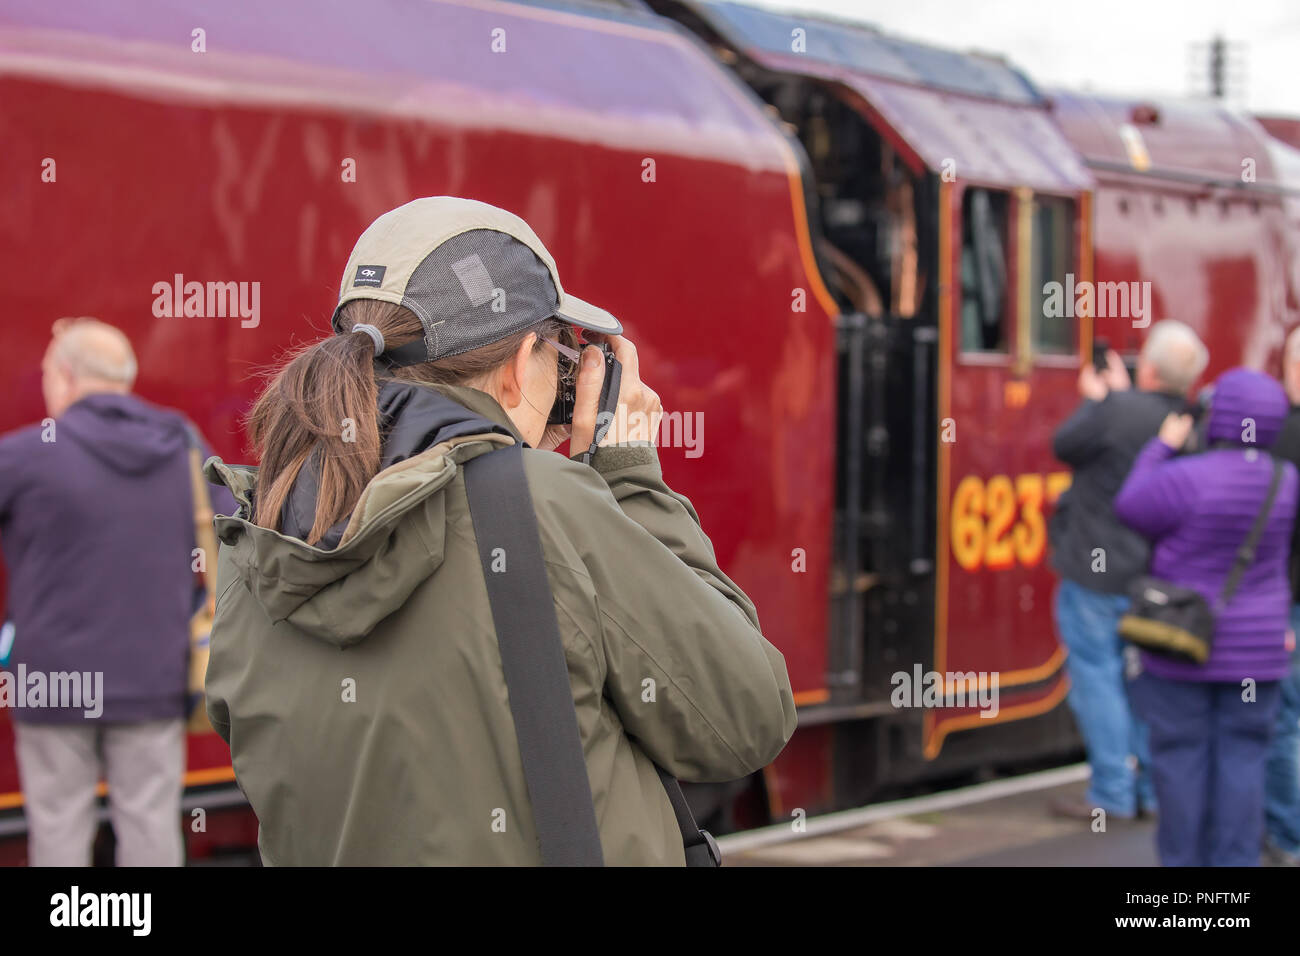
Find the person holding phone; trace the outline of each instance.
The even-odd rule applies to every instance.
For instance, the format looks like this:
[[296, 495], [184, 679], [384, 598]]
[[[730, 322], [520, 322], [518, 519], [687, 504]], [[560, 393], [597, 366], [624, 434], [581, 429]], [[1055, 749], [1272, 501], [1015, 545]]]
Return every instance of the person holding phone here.
[[[1124, 654], [1117, 623], [1129, 607], [1129, 583], [1146, 571], [1150, 550], [1142, 537], [1122, 524], [1114, 514], [1114, 500], [1142, 446], [1156, 434], [1167, 415], [1185, 409], [1187, 394], [1209, 362], [1207, 349], [1191, 328], [1172, 319], [1154, 323], [1140, 352], [1133, 383], [1118, 353], [1107, 350], [1102, 371], [1095, 366], [1101, 355], [1083, 366], [1079, 376], [1080, 406], [1054, 435], [1054, 455], [1073, 469], [1073, 483], [1058, 502], [1049, 527], [1053, 566], [1060, 576], [1053, 607], [1058, 633], [1068, 653], [1065, 664], [1070, 680], [1068, 699], [1083, 739], [1092, 773], [1086, 796], [1058, 800], [1052, 807], [1057, 814], [1092, 823], [1100, 809], [1113, 818], [1128, 819], [1157, 809], [1144, 727], [1131, 713], [1124, 682]], [[1137, 757], [1138, 773], [1130, 765], [1130, 757]]]
[[[482, 566], [463, 476], [466, 463], [503, 445], [520, 443], [569, 678], [605, 863], [683, 865], [682, 835], [655, 765], [685, 781], [725, 781], [754, 773], [774, 758], [795, 730], [795, 705], [782, 655], [763, 637], [753, 603], [720, 569], [692, 504], [665, 485], [654, 448], [661, 401], [643, 379], [635, 346], [613, 316], [565, 291], [550, 253], [522, 219], [487, 204], [451, 197], [417, 199], [380, 217], [361, 236], [346, 267], [331, 337], [300, 350], [273, 378], [249, 414], [249, 429], [262, 458], [260, 470], [211, 460], [208, 472], [234, 492], [239, 512], [216, 520], [221, 546], [218, 599], [207, 681], [209, 717], [230, 746], [236, 776], [261, 824], [259, 847], [266, 864], [537, 864], [539, 849], [487, 591], [485, 573], [509, 573], [515, 558], [509, 543], [492, 554], [492, 572]], [[617, 416], [601, 416], [608, 350], [618, 365]], [[568, 439], [574, 459], [550, 453]]]

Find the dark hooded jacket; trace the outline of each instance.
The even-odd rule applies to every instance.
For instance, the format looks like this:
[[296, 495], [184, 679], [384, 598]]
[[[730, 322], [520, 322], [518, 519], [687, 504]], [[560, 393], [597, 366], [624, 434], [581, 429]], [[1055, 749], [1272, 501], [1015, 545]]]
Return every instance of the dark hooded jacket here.
[[[207, 680], [209, 717], [231, 748], [234, 771], [261, 824], [258, 844], [266, 864], [538, 864], [540, 856], [461, 465], [521, 438], [498, 403], [480, 390], [388, 383], [380, 390], [383, 468], [366, 486], [351, 515], [315, 546], [304, 543], [315, 513], [315, 471], [307, 467], [282, 510], [283, 531], [271, 531], [247, 520], [255, 504], [256, 470], [211, 460], [208, 471], [232, 489], [241, 511], [216, 521], [221, 544], [218, 600]], [[525, 446], [523, 456], [566, 661], [606, 864], [683, 864], [682, 838], [655, 764], [686, 781], [724, 781], [756, 772], [775, 757], [795, 729], [795, 708], [783, 657], [761, 634], [753, 603], [720, 569], [691, 503], [665, 486], [652, 445], [602, 447], [589, 465]]]
[[[52, 423], [27, 427], [0, 438], [0, 535], [7, 571], [6, 618], [14, 626], [9, 671], [32, 674], [103, 673], [102, 722], [128, 722], [182, 717], [186, 706], [189, 623], [198, 596], [194, 571], [195, 526], [188, 453], [192, 432], [183, 416], [130, 395], [102, 393], [79, 399]], [[13, 707], [14, 720], [33, 724], [82, 721], [86, 708]], [[234, 504], [223, 489], [213, 489], [214, 510]]]
[[[1300, 468], [1300, 406], [1292, 405], [1283, 424], [1272, 453]], [[1293, 533], [1289, 561], [1288, 575], [1293, 603], [1300, 602], [1300, 522]]]
[[1073, 469], [1072, 485], [1060, 498], [1050, 523], [1053, 566], [1062, 577], [1096, 592], [1126, 594], [1131, 582], [1146, 571], [1150, 553], [1146, 540], [1119, 521], [1114, 512], [1114, 500], [1142, 446], [1157, 432], [1168, 413], [1185, 409], [1185, 399], [1167, 392], [1128, 389], [1110, 392], [1102, 402], [1085, 400], [1055, 434], [1053, 445], [1055, 456]]

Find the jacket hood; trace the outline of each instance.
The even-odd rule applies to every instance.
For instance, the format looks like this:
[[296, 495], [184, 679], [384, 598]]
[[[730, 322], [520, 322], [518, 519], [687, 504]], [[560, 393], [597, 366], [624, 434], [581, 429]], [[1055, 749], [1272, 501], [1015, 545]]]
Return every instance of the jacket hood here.
[[305, 465], [282, 510], [280, 532], [251, 523], [258, 469], [210, 458], [204, 468], [210, 480], [228, 487], [239, 506], [236, 516], [216, 518], [216, 530], [241, 580], [274, 624], [284, 621], [319, 639], [343, 648], [363, 640], [378, 622], [399, 608], [420, 583], [436, 571], [443, 561], [446, 528], [442, 493], [461, 465], [477, 456], [521, 439], [496, 401], [478, 390], [388, 381], [380, 387], [379, 406], [382, 433], [381, 470], [366, 486], [350, 516], [332, 528], [316, 547], [303, 541], [313, 521], [317, 488], [317, 469]]
[[1245, 446], [1269, 448], [1275, 443], [1290, 408], [1284, 390], [1276, 381], [1264, 373], [1245, 368], [1235, 368], [1221, 374], [1215, 383], [1210, 405], [1207, 437], [1211, 443], [1222, 442]]
[[57, 435], [67, 435], [118, 473], [130, 476], [145, 474], [167, 461], [173, 461], [187, 448], [189, 441], [185, 419], [174, 412], [154, 406], [131, 394], [101, 393], [87, 396], [74, 403], [57, 420]]

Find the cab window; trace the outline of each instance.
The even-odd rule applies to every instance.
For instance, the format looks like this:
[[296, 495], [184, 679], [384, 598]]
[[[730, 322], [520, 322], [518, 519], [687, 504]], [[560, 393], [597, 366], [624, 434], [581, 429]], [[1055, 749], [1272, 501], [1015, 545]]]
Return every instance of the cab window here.
[[1074, 260], [1074, 204], [1071, 200], [1054, 197], [1035, 196], [1033, 201], [1031, 265], [1030, 319], [1032, 327], [1032, 343], [1035, 354], [1071, 355], [1075, 350], [1077, 321], [1072, 308], [1063, 308], [1064, 298], [1071, 296], [1074, 285], [1072, 273]]
[[1008, 197], [1006, 193], [973, 187], [966, 190], [962, 203], [961, 303], [961, 351], [969, 353], [988, 353], [1007, 354], [1009, 350], [1007, 276]]

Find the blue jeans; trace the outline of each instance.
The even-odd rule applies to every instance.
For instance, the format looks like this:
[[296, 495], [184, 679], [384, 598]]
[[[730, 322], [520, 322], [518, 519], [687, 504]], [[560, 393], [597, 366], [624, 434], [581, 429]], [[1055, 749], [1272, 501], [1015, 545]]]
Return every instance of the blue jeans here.
[[[1289, 853], [1300, 853], [1300, 647], [1293, 651], [1291, 673], [1281, 681], [1281, 699], [1267, 764], [1265, 798], [1266, 832], [1269, 842]], [[1300, 605], [1293, 605], [1290, 626], [1300, 635]]]
[[1149, 726], [1154, 778], [1161, 805], [1156, 840], [1161, 863], [1166, 866], [1258, 866], [1264, 822], [1265, 770], [1280, 692], [1279, 681], [1257, 683], [1253, 700], [1243, 702], [1243, 688], [1239, 683], [1166, 680], [1146, 671], [1131, 683], [1134, 705]]
[[[1092, 591], [1070, 580], [1062, 580], [1055, 595], [1054, 614], [1060, 636], [1068, 652], [1066, 668], [1071, 683], [1068, 699], [1085, 744], [1092, 777], [1087, 798], [1092, 805], [1118, 817], [1132, 818], [1140, 807], [1155, 811], [1156, 796], [1150, 773], [1150, 757], [1145, 727], [1131, 712], [1124, 673], [1123, 643], [1118, 634], [1118, 621], [1131, 605], [1127, 596]], [[1138, 768], [1136, 774], [1129, 763], [1130, 754], [1137, 758]]]

